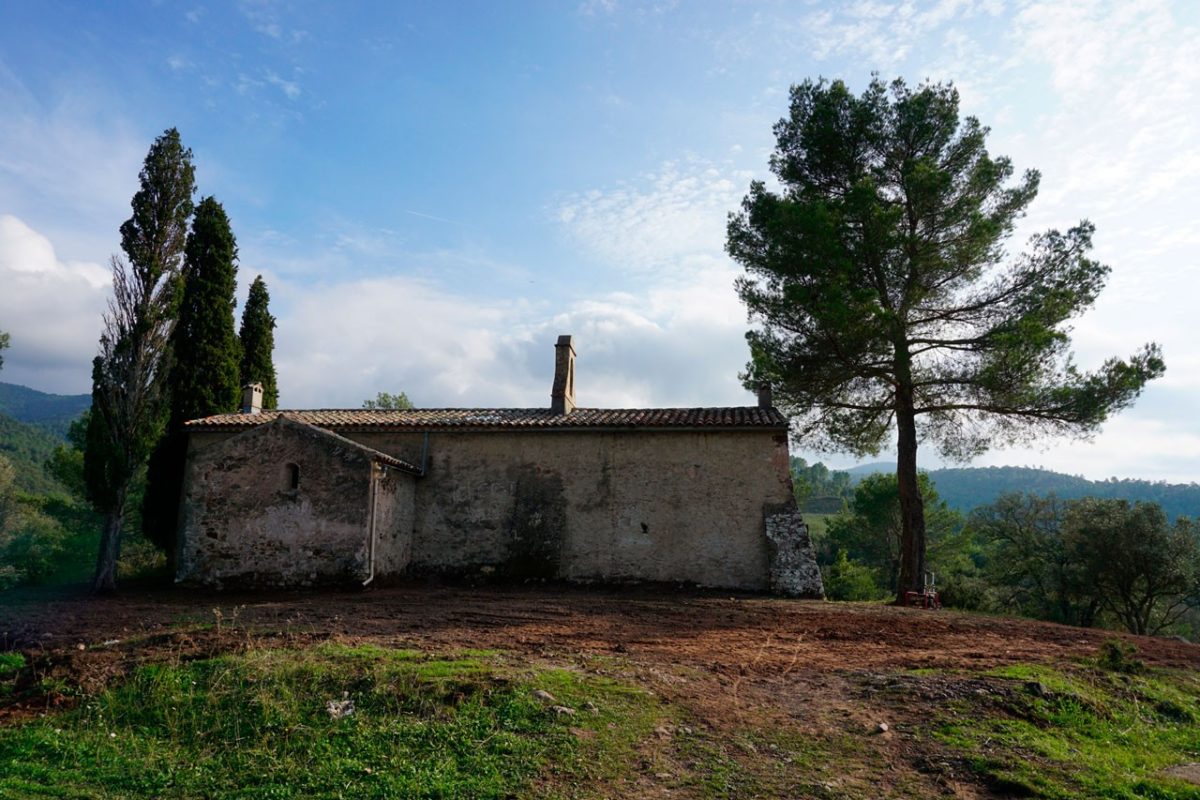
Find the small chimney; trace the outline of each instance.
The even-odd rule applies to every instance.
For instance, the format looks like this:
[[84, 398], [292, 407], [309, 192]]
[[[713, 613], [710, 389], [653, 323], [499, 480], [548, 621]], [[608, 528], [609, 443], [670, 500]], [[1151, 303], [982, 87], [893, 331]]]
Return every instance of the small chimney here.
[[555, 374], [552, 389], [551, 413], [558, 415], [565, 415], [570, 413], [576, 408], [574, 386], [574, 363], [576, 354], [572, 342], [572, 335], [560, 335], [555, 346], [556, 353], [555, 360]]
[[768, 409], [773, 408], [773, 391], [770, 383], [766, 381], [758, 383], [757, 392], [758, 408]]
[[251, 383], [243, 387], [243, 396], [241, 413], [246, 414], [261, 414], [264, 389], [262, 383]]

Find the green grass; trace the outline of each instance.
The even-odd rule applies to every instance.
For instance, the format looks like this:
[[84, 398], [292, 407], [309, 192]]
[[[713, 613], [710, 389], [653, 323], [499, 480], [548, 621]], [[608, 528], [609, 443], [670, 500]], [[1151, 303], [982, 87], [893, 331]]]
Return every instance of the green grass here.
[[[651, 733], [661, 714], [657, 702], [645, 692], [603, 679], [557, 670], [528, 671], [504, 664], [497, 655], [475, 652], [434, 659], [415, 651], [328, 645], [309, 650], [266, 650], [175, 665], [150, 665], [139, 668], [121, 685], [83, 701], [76, 710], [0, 729], [0, 797], [201, 798], [505, 798], [537, 792], [551, 796], [580, 792], [625, 773], [638, 741]], [[531, 695], [533, 688], [545, 689], [577, 714], [558, 716]], [[325, 704], [344, 697], [354, 701], [354, 714], [335, 720]]]
[[1057, 669], [1045, 666], [1017, 665], [991, 671], [988, 676], [1020, 682], [1008, 685], [1011, 691], [989, 707], [980, 707], [986, 700], [963, 701], [942, 716], [934, 738], [963, 755], [969, 766], [1000, 792], [1017, 796], [1052, 798], [1110, 798], [1114, 800], [1200, 800], [1200, 787], [1168, 776], [1162, 771], [1176, 765], [1200, 762], [1200, 674], [1158, 670], [1139, 675], [1118, 674], [1088, 667]]
[[6, 652], [0, 652], [0, 679], [9, 678], [17, 673], [25, 666], [26, 662], [25, 657], [18, 653]]

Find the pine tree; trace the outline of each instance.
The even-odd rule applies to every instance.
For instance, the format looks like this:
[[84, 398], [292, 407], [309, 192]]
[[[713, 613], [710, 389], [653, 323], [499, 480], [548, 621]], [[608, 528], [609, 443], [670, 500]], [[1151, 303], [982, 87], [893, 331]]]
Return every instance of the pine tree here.
[[242, 354], [234, 329], [237, 245], [223, 207], [210, 196], [198, 204], [186, 247], [182, 294], [171, 344], [174, 356], [168, 379], [171, 408], [167, 431], [151, 458], [143, 509], [143, 532], [163, 550], [173, 550], [186, 447], [182, 426], [187, 420], [236, 410], [240, 400], [239, 362]]
[[151, 146], [139, 176], [140, 188], [131, 201], [133, 215], [119, 228], [126, 259], [113, 258], [114, 297], [110, 303], [93, 372], [93, 398], [84, 463], [89, 500], [105, 516], [93, 586], [96, 591], [113, 591], [129, 492], [162, 430], [167, 415], [165, 375], [170, 353], [166, 345], [178, 296], [179, 272], [188, 219], [193, 211], [194, 175], [191, 151], [183, 146], [177, 129], [166, 130]]
[[274, 409], [278, 407], [278, 394], [275, 368], [273, 362], [274, 339], [273, 331], [277, 324], [269, 309], [269, 292], [260, 274], [252, 283], [243, 313], [239, 335], [242, 351], [240, 370], [240, 381], [242, 386], [257, 382], [263, 385], [263, 409]]
[[748, 270], [737, 289], [759, 327], [747, 334], [752, 360], [745, 378], [748, 386], [770, 381], [783, 408], [793, 414], [794, 432], [811, 443], [860, 454], [876, 453], [895, 431], [898, 486], [903, 525], [899, 593], [921, 589], [925, 567], [925, 521], [917, 474], [917, 446], [922, 438], [937, 442], [945, 456], [968, 458], [997, 443], [1054, 434], [1092, 434], [1109, 415], [1131, 404], [1147, 383], [1165, 371], [1159, 347], [1149, 343], [1126, 360], [1111, 358], [1092, 373], [1079, 370], [1070, 357], [1069, 321], [1095, 303], [1109, 270], [1089, 257], [1093, 227], [1085, 221], [1064, 233], [1053, 230], [1034, 238], [1026, 255], [1009, 258], [1004, 243], [1037, 191], [1040, 176], [1033, 170], [1010, 184], [1014, 169], [1007, 158], [990, 156], [984, 144], [988, 131], [973, 117], [959, 118], [959, 96], [952, 86], [926, 83], [912, 90], [901, 80], [887, 86], [877, 79], [857, 98], [840, 82], [810, 81], [792, 88], [790, 113], [775, 126], [777, 148], [769, 163], [781, 186], [777, 191], [756, 180], [727, 228], [727, 252]]

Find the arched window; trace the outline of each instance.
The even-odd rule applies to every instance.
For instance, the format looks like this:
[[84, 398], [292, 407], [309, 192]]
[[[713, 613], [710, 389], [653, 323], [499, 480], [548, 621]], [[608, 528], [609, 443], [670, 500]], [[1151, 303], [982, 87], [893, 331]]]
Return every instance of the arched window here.
[[294, 463], [288, 463], [285, 468], [285, 472], [286, 488], [291, 491], [298, 490], [300, 482], [300, 469], [298, 465]]

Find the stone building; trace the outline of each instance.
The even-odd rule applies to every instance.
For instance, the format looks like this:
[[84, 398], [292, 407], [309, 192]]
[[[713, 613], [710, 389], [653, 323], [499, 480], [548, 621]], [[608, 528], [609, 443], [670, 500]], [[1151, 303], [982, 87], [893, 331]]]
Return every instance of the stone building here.
[[556, 366], [550, 408], [262, 411], [260, 392], [249, 386], [244, 411], [191, 421], [177, 556], [177, 580], [195, 584], [302, 585], [359, 582], [429, 572], [593, 581], [656, 581], [768, 591], [794, 596], [821, 596], [820, 579], [806, 529], [795, 508], [788, 462], [788, 424], [763, 391], [753, 407], [646, 409], [595, 409], [575, 407], [575, 352], [570, 335], [556, 344]]

